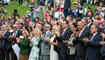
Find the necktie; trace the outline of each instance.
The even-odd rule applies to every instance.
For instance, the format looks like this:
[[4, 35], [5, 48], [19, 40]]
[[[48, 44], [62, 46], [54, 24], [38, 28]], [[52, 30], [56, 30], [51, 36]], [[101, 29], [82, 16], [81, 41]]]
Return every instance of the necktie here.
[[16, 31], [14, 34], [14, 37], [16, 37]]
[[66, 30], [63, 30], [62, 35], [64, 35], [65, 31]]
[[90, 41], [92, 41], [94, 37], [94, 35], [93, 35]]
[[80, 37], [82, 33], [80, 30], [79, 37]]

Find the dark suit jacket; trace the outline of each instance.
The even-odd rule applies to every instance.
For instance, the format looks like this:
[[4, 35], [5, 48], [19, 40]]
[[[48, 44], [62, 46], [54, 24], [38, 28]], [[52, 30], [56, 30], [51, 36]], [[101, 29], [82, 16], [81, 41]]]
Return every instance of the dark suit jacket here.
[[80, 37], [76, 37], [76, 40], [72, 41], [75, 42], [73, 43], [77, 45], [75, 45], [76, 47], [76, 54], [77, 56], [81, 56], [84, 57], [86, 52], [86, 45], [83, 41], [82, 39], [87, 37], [87, 39], [90, 35], [90, 30], [86, 27], [82, 33]]
[[7, 30], [4, 35], [3, 38], [4, 41], [5, 39], [5, 45], [3, 49], [9, 49], [10, 47], [10, 42], [9, 38], [10, 32]]
[[67, 28], [67, 29], [64, 33], [64, 35], [62, 35], [63, 31], [60, 33], [60, 38], [63, 40], [69, 40], [70, 37], [72, 33], [70, 29], [71, 28]]
[[[100, 53], [101, 51], [101, 56], [105, 57], [105, 43], [101, 48]], [[105, 39], [104, 40], [105, 42]]]
[[91, 40], [92, 36], [89, 37], [89, 41], [90, 39], [91, 41], [90, 40], [87, 44], [86, 55], [86, 60], [88, 59], [89, 60], [100, 60], [100, 49], [101, 45], [98, 43], [102, 40], [102, 36], [98, 33], [97, 33], [92, 40]]
[[92, 23], [88, 26], [89, 30], [90, 30], [91, 27], [93, 23]]
[[[13, 40], [13, 44], [17, 42], [16, 39], [16, 38], [21, 36], [22, 35], [22, 31], [20, 30], [18, 30], [15, 38], [9, 40]], [[14, 32], [11, 32], [13, 33], [10, 33], [12, 36]]]
[[72, 33], [70, 29], [69, 27], [64, 33], [64, 35], [61, 34], [63, 33], [62, 31], [59, 38], [59, 42], [60, 52], [58, 53], [67, 54], [68, 50], [68, 46], [67, 48], [66, 44], [63, 43], [63, 40], [69, 40], [70, 37]]
[[4, 35], [6, 38], [9, 38], [10, 33], [8, 29]]
[[101, 48], [101, 56], [105, 57], [105, 43]]

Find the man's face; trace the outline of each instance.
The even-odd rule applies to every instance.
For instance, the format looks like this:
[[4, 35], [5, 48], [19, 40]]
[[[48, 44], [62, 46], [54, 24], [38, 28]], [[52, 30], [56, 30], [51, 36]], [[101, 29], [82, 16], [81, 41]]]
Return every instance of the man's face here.
[[50, 25], [46, 24], [44, 28], [45, 28], [45, 32], [46, 31], [50, 30]]
[[97, 28], [96, 30], [95, 25], [92, 25], [91, 28], [91, 33], [93, 34], [97, 32]]
[[18, 26], [14, 26], [13, 28], [15, 32], [16, 31], [18, 30]]
[[66, 18], [66, 19], [69, 23], [71, 21], [69, 17]]
[[4, 31], [6, 30], [6, 27], [1, 27], [1, 30]]
[[82, 23], [80, 22], [78, 22], [78, 30], [82, 30], [83, 28]]
[[62, 22], [62, 27], [63, 29], [67, 28], [67, 25], [65, 21]]

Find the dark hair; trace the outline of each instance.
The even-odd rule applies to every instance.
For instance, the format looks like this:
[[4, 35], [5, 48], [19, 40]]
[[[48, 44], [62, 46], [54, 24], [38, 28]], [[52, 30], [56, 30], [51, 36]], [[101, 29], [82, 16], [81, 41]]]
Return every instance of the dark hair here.
[[94, 12], [98, 11], [98, 9], [95, 9]]
[[99, 27], [99, 23], [98, 25], [94, 24], [91, 25], [95, 26], [95, 27], [98, 31]]
[[66, 24], [70, 25], [68, 24], [70, 23], [66, 20], [62, 20], [66, 22]]
[[77, 23], [74, 22], [74, 23], [71, 24], [76, 28], [77, 28]]
[[39, 21], [39, 17], [35, 17], [38, 19]]
[[14, 12], [17, 13], [17, 9], [14, 9]]

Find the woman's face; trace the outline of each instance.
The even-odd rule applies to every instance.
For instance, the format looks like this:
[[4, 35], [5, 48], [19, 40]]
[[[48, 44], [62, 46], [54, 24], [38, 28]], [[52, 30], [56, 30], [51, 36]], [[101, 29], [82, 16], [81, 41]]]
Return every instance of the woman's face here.
[[35, 29], [33, 32], [34, 37], [36, 34], [37, 36], [37, 31]]
[[72, 24], [71, 27], [71, 31], [73, 31], [71, 32], [76, 31], [76, 29]]
[[27, 34], [24, 32], [22, 32], [23, 37], [27, 37]]
[[57, 27], [53, 27], [52, 29], [52, 33], [55, 34], [56, 34], [57, 31], [58, 33], [58, 28]]

